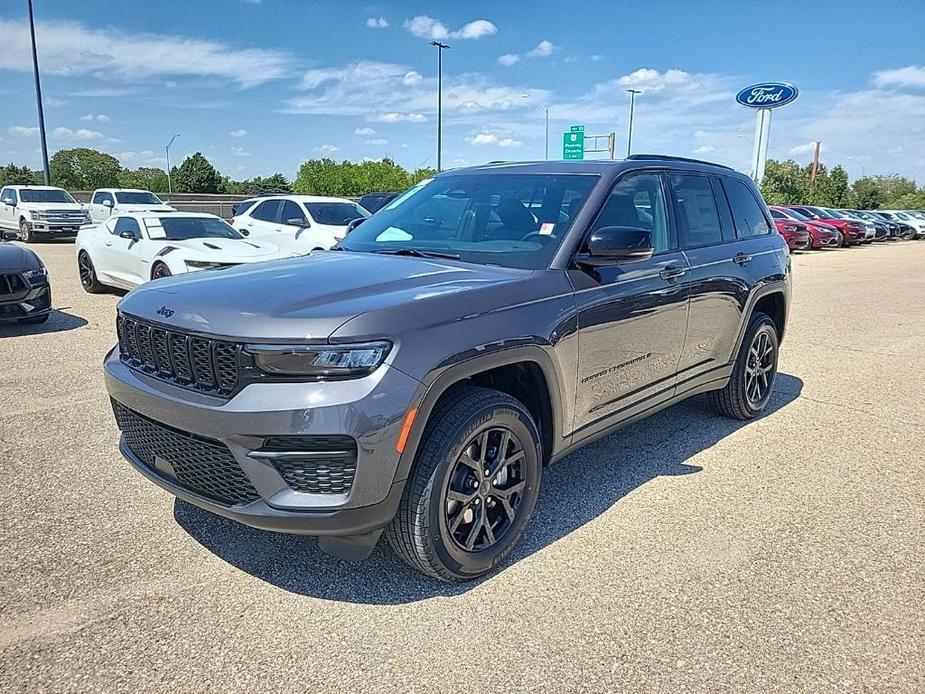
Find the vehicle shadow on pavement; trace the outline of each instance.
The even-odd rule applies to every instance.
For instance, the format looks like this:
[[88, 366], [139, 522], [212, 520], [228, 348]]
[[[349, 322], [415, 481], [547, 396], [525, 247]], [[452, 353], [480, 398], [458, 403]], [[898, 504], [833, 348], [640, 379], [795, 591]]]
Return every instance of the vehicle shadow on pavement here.
[[[545, 471], [542, 489], [533, 520], [507, 567], [541, 550], [606, 512], [632, 491], [658, 477], [671, 477], [697, 473], [702, 469], [685, 461], [750, 423], [724, 418], [714, 413], [703, 395], [679, 404], [618, 431], [571, 454]], [[396, 558], [382, 538], [369, 559], [355, 564], [325, 555], [314, 538], [269, 532], [248, 527], [207, 512], [177, 498], [173, 513], [178, 524], [204, 547], [235, 567], [275, 586], [294, 593], [328, 600], [372, 604], [402, 604], [435, 597], [449, 597], [466, 592], [504, 572], [504, 568], [482, 579], [465, 583], [442, 583], [423, 576]], [[780, 373], [765, 417], [798, 399], [804, 383], [800, 378]]]
[[18, 336], [44, 334], [56, 332], [62, 332], [79, 328], [87, 325], [88, 321], [81, 317], [62, 310], [52, 310], [46, 322], [39, 324], [9, 323], [0, 323], [0, 338]]

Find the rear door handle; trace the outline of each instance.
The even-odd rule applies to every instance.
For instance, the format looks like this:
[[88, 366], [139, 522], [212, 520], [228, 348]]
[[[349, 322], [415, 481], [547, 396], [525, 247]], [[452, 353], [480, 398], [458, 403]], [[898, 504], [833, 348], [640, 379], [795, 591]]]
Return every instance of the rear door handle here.
[[733, 257], [733, 262], [741, 266], [749, 264], [752, 260], [752, 256], [748, 255], [744, 253], [738, 253]]
[[665, 280], [671, 280], [679, 278], [686, 274], [686, 269], [673, 266], [667, 266], [658, 273], [660, 277]]

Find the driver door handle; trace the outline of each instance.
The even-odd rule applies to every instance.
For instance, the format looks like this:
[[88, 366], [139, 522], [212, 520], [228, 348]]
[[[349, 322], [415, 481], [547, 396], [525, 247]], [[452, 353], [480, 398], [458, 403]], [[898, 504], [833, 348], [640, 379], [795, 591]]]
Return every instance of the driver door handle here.
[[740, 252], [735, 255], [732, 261], [741, 266], [744, 266], [748, 264], [752, 261], [752, 256]]
[[669, 265], [659, 272], [660, 277], [665, 280], [673, 280], [681, 277], [686, 274], [686, 269]]

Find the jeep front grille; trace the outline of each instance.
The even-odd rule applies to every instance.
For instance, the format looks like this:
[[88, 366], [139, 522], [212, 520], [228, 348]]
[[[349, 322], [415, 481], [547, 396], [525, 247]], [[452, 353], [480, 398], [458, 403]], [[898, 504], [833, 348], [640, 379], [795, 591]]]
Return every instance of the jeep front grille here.
[[190, 335], [180, 331], [171, 330], [121, 314], [117, 318], [117, 329], [121, 360], [132, 368], [173, 384], [223, 397], [230, 397], [238, 387], [240, 346], [234, 343]]
[[223, 443], [166, 426], [141, 415], [113, 400], [113, 407], [117, 422], [129, 450], [154, 473], [200, 496], [228, 505], [237, 505], [250, 503], [259, 499], [259, 495], [240, 467], [229, 449]]

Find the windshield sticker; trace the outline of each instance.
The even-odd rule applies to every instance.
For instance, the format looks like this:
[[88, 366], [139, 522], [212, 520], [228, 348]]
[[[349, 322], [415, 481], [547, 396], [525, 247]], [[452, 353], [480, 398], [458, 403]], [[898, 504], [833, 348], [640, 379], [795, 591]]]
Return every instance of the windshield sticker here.
[[550, 222], [546, 222], [541, 225], [538, 233], [541, 235], [552, 235], [556, 224]]
[[167, 239], [167, 234], [157, 218], [147, 218], [143, 220], [148, 231], [148, 235], [150, 239]]
[[399, 228], [392, 226], [390, 226], [382, 232], [376, 237], [376, 242], [395, 241], [405, 241], [412, 240], [413, 236], [407, 232]]

